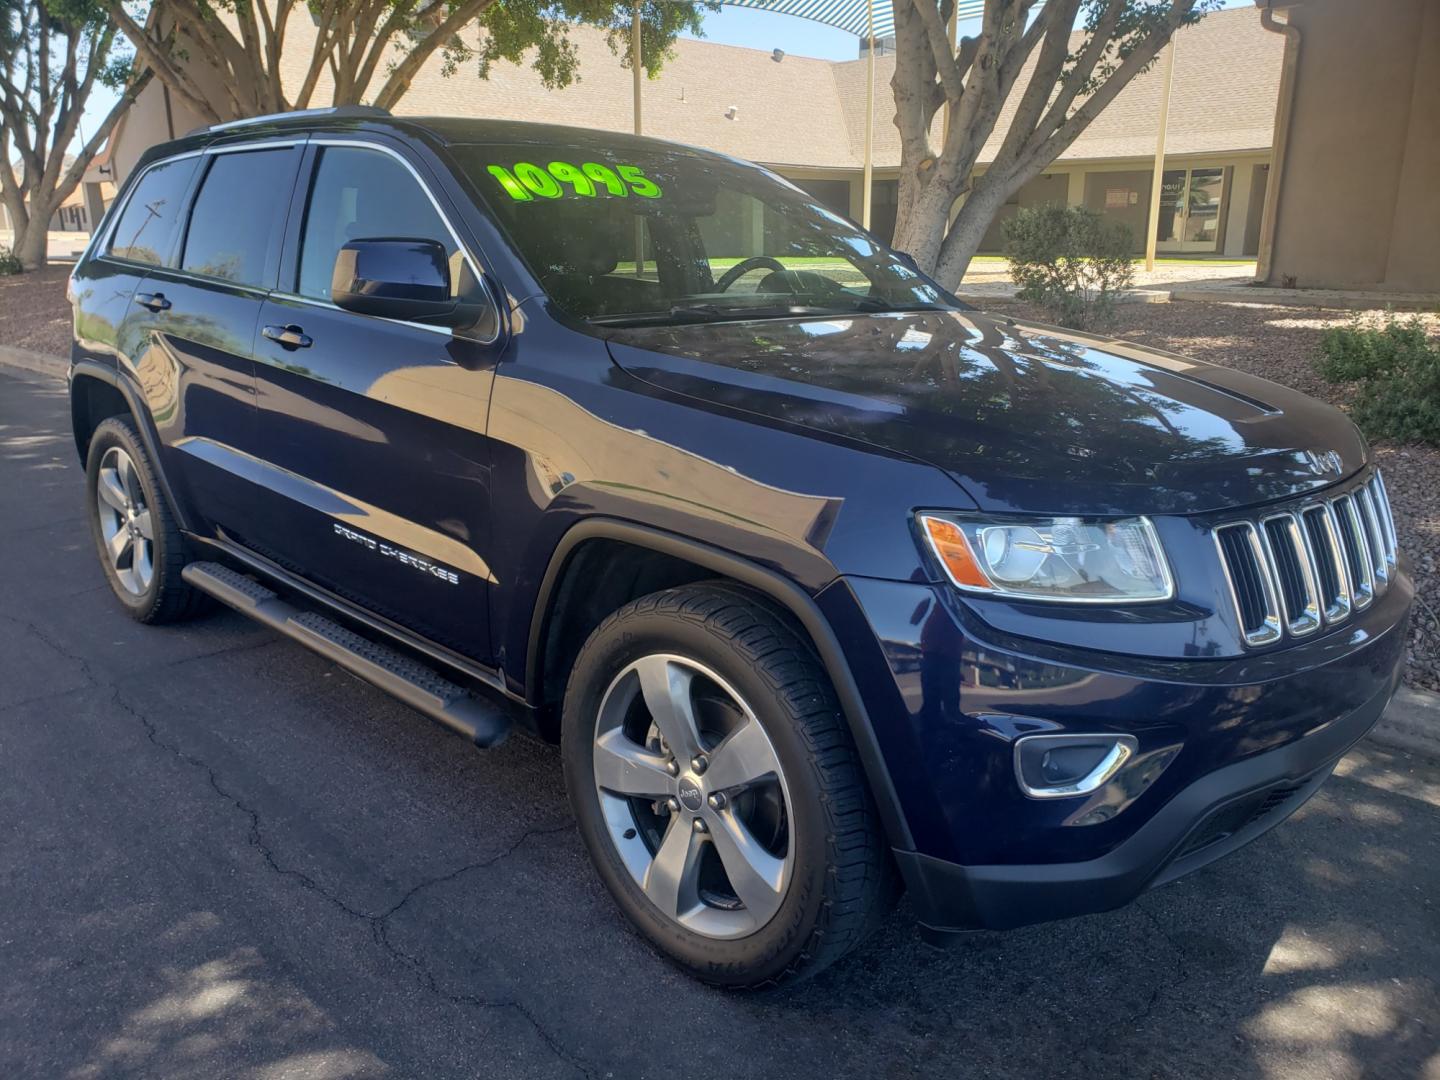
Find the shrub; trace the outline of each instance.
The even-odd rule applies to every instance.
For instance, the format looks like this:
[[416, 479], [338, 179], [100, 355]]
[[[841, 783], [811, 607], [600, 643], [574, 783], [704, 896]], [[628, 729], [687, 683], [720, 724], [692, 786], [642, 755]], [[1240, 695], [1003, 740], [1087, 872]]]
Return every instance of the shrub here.
[[1358, 318], [1349, 326], [1328, 330], [1324, 335], [1316, 365], [1323, 378], [1332, 383], [1354, 385], [1351, 416], [1369, 437], [1440, 444], [1440, 341], [1431, 341], [1419, 316], [1403, 321], [1392, 315], [1378, 328]]
[[1061, 326], [1080, 329], [1113, 320], [1117, 295], [1133, 282], [1132, 231], [1121, 223], [1107, 223], [1099, 212], [1086, 208], [1051, 204], [1022, 208], [1004, 224], [1005, 249], [1019, 298], [1042, 305]]
[[0, 276], [16, 275], [23, 272], [23, 266], [18, 256], [16, 256], [10, 248], [0, 245]]

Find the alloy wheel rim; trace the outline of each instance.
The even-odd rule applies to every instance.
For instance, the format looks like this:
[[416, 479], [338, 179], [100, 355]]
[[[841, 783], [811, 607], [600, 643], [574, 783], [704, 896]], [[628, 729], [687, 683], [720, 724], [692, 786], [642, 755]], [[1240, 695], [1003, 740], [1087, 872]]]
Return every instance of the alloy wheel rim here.
[[743, 698], [715, 672], [692, 659], [672, 654], [653, 654], [632, 662], [615, 677], [603, 697], [597, 719], [593, 755], [595, 783], [609, 839], [634, 881], [662, 914], [695, 933], [712, 938], [739, 938], [756, 932], [777, 914], [793, 877], [795, 842], [790, 798], [781, 764], [767, 733]]
[[95, 495], [103, 544], [115, 577], [125, 591], [135, 596], [144, 595], [154, 578], [154, 526], [152, 512], [146, 501], [135, 463], [128, 453], [120, 447], [112, 447], [105, 452], [98, 471]]

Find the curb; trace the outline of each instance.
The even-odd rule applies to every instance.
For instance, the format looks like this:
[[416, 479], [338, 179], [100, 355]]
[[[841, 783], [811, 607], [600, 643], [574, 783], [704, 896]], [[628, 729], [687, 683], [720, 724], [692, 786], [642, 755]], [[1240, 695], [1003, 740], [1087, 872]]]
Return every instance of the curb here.
[[0, 345], [0, 366], [18, 369], [33, 374], [38, 374], [62, 381], [68, 377], [68, 362], [62, 358], [11, 346]]
[[1440, 694], [1401, 685], [1389, 706], [1367, 738], [1386, 747], [1418, 754], [1440, 761]]
[[1420, 312], [1433, 311], [1440, 305], [1440, 298], [1413, 294], [1377, 294], [1373, 296], [1328, 290], [1288, 290], [1265, 287], [1234, 286], [1222, 288], [1208, 288], [1200, 286], [1181, 286], [1169, 290], [1169, 298], [1176, 302], [1225, 303], [1336, 310], [1362, 310], [1385, 309]]

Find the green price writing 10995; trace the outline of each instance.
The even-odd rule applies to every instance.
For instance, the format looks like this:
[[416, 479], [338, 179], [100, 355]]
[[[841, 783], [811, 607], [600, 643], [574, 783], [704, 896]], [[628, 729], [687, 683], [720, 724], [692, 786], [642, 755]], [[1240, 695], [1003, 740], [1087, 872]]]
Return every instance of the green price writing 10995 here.
[[661, 188], [645, 175], [639, 167], [631, 165], [618, 165], [613, 168], [596, 162], [586, 162], [578, 166], [564, 161], [552, 161], [543, 168], [531, 162], [517, 162], [513, 166], [489, 165], [488, 171], [511, 198], [517, 201], [527, 201], [536, 197], [552, 199], [571, 194], [589, 198], [596, 197], [602, 189], [612, 196], [626, 197], [631, 194], [644, 198], [659, 198], [662, 194]]

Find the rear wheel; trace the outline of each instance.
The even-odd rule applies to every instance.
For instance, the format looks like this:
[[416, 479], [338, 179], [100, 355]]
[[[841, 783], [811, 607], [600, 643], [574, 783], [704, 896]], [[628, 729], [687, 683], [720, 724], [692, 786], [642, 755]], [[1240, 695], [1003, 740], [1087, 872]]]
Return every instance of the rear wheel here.
[[186, 544], [165, 501], [156, 474], [137, 432], [126, 418], [112, 417], [102, 422], [92, 435], [87, 460], [87, 501], [91, 526], [98, 554], [113, 592], [134, 618], [145, 623], [160, 623], [187, 617], [204, 606], [204, 597], [181, 579], [181, 571], [188, 560]]
[[726, 585], [700, 584], [646, 596], [615, 613], [594, 632], [576, 660], [566, 699], [563, 740], [567, 783], [586, 843], [605, 884], [630, 920], [669, 957], [706, 982], [737, 987], [773, 984], [817, 972], [863, 940], [893, 898], [892, 877], [874, 809], [830, 685], [807, 643], [749, 593]]

